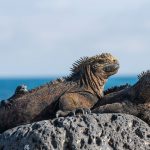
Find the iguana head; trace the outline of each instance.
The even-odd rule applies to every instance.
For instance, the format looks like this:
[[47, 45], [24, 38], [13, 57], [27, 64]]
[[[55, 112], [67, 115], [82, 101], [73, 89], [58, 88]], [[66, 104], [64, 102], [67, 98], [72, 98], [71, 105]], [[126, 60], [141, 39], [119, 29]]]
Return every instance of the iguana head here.
[[74, 64], [73, 65], [72, 71], [72, 75], [82, 75], [87, 73], [87, 68], [90, 69], [90, 70], [94, 75], [98, 77], [102, 77], [106, 79], [110, 76], [116, 73], [117, 73], [117, 72], [119, 68], [119, 63], [117, 59], [109, 53], [102, 53], [102, 54], [91, 57], [86, 57], [82, 58], [79, 60]]
[[116, 73], [117, 73], [118, 69], [119, 69], [119, 65], [118, 61], [115, 57], [108, 53], [102, 53], [101, 55], [97, 55], [92, 57], [86, 57], [82, 58], [79, 60], [74, 64], [73, 63], [72, 73], [68, 80], [75, 81], [77, 81], [80, 85], [82, 89], [83, 87], [86, 91], [93, 92], [100, 97], [103, 95], [103, 91], [104, 85], [108, 78], [110, 76]]
[[17, 86], [17, 87], [15, 91], [15, 94], [23, 94], [28, 92], [27, 86], [25, 85], [21, 85]]
[[104, 76], [102, 77], [107, 78], [112, 75], [116, 73], [117, 73], [117, 72], [119, 68], [119, 63], [117, 59], [115, 57], [108, 53], [104, 53], [102, 54], [94, 57], [90, 57], [92, 58], [90, 59], [94, 61], [91, 63], [91, 69], [92, 69], [94, 74], [98, 76]]

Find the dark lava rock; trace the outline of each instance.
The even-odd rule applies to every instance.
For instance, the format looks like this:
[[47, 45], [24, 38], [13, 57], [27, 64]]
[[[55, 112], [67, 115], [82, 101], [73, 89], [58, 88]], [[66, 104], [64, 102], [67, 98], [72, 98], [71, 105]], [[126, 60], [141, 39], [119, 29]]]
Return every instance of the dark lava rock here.
[[144, 122], [136, 117], [130, 115], [113, 113], [115, 114], [94, 114], [79, 116], [60, 118], [52, 120], [47, 120], [25, 125], [20, 126], [10, 129], [6, 131], [0, 135], [0, 150], [77, 150], [81, 149], [92, 150], [150, 150], [150, 127]]

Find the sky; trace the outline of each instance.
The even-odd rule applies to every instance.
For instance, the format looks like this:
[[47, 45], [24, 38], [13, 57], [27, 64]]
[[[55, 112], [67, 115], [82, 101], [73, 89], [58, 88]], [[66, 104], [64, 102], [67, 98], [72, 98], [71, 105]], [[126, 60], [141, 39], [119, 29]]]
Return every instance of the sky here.
[[117, 75], [133, 75], [138, 74], [142, 71], [149, 69], [150, 63], [150, 1], [148, 0], [95, 0], [57, 0], [53, 1], [47, 0], [28, 0], [24, 1], [16, 0], [0, 0], [0, 77], [27, 77], [34, 76], [32, 77], [46, 76], [65, 75], [69, 74], [73, 62], [84, 56], [92, 56], [104, 52], [108, 52], [117, 57], [120, 63], [120, 69]]

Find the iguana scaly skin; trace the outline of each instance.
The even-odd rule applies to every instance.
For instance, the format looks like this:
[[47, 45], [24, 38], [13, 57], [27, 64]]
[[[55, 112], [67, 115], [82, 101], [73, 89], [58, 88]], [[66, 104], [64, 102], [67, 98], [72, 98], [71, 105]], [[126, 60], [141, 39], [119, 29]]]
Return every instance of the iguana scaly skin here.
[[102, 113], [125, 113], [133, 115], [138, 117], [146, 122], [150, 125], [150, 70], [144, 72], [138, 76], [139, 78], [138, 82], [132, 86], [128, 86], [122, 89], [119, 90], [121, 91], [117, 91], [111, 92], [103, 97], [103, 98], [99, 100], [93, 108], [92, 112], [97, 113], [95, 112]]
[[72, 71], [71, 75], [63, 80], [57, 80], [52, 83], [49, 83], [36, 89], [23, 93], [25, 94], [16, 93], [10, 100], [11, 105], [10, 109], [6, 109], [4, 101], [0, 108], [0, 133], [10, 128], [14, 127], [18, 125], [29, 123], [36, 121], [52, 118], [56, 115], [56, 112], [60, 110], [67, 114], [68, 112], [78, 108], [91, 108], [103, 95], [103, 91], [104, 85], [108, 78], [110, 76], [114, 74], [118, 71], [119, 65], [118, 60], [110, 54], [104, 52], [104, 54], [93, 56], [95, 57], [88, 57], [82, 58], [73, 65]]
[[105, 95], [116, 92], [123, 90], [123, 89], [131, 87], [131, 85], [129, 85], [128, 83], [123, 85], [117, 86], [116, 86], [109, 88], [108, 89], [104, 91], [104, 95]]

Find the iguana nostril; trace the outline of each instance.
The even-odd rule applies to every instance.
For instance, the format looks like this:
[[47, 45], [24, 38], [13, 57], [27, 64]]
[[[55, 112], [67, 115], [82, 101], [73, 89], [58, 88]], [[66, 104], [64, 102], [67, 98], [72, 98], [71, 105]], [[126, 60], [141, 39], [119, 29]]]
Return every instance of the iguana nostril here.
[[116, 69], [120, 68], [119, 67], [119, 64], [115, 64], [114, 67]]

